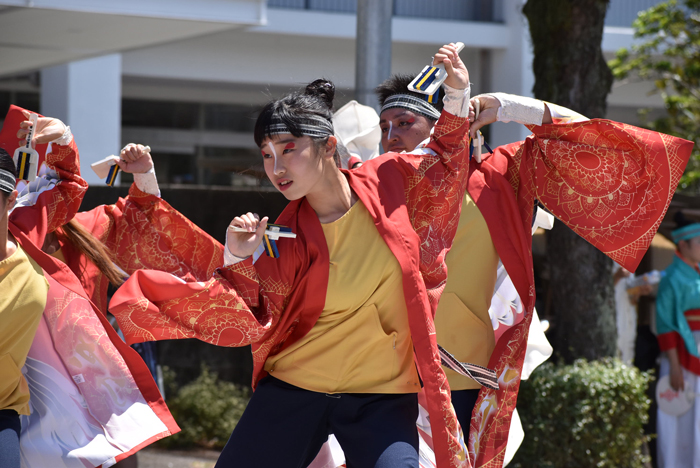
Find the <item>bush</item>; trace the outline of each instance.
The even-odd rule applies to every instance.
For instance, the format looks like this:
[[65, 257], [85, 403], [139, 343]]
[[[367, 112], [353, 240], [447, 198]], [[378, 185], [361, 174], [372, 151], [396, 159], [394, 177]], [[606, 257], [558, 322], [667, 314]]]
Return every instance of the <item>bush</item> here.
[[168, 407], [182, 430], [178, 433], [162, 440], [162, 445], [171, 448], [186, 448], [197, 446], [212, 448], [223, 448], [246, 407], [250, 397], [250, 390], [246, 387], [239, 386], [232, 383], [218, 380], [218, 376], [203, 365], [200, 377], [178, 389], [174, 382], [174, 372], [168, 369], [164, 370], [167, 390], [166, 394]]
[[646, 389], [652, 378], [651, 374], [642, 372], [615, 359], [607, 359], [600, 361], [587, 362], [581, 359], [572, 365], [555, 365], [548, 363], [536, 370], [527, 381], [522, 382], [517, 406], [523, 425], [525, 438], [510, 467], [577, 468], [589, 467], [632, 468], [642, 467], [649, 460], [642, 452], [642, 447], [648, 438], [643, 432], [643, 426], [647, 421], [650, 402], [646, 394]]

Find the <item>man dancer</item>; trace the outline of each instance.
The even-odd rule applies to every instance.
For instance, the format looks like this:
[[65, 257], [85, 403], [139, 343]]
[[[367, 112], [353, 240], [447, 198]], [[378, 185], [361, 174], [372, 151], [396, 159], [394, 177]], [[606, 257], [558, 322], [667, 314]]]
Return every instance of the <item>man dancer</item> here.
[[[472, 159], [458, 227], [451, 249], [447, 256], [448, 279], [436, 313], [435, 324], [438, 342], [459, 360], [497, 369], [502, 389], [482, 391], [470, 444], [470, 451], [479, 467], [481, 461], [504, 457], [510, 417], [515, 405], [528, 329], [534, 305], [530, 226], [535, 198], [548, 203], [546, 207], [610, 257], [617, 258], [638, 239], [644, 236], [645, 245], [622, 258], [634, 269], [650, 242], [642, 228], [623, 241], [600, 241], [631, 207], [609, 206], [608, 219], [598, 219], [581, 230], [580, 213], [571, 206], [580, 191], [568, 190], [569, 200], [543, 192], [545, 187], [581, 188], [587, 181], [562, 177], [558, 165], [569, 165], [565, 168], [577, 175], [582, 173], [569, 156], [572, 142], [599, 156], [609, 142], [607, 136], [626, 139], [637, 135], [636, 131], [614, 123], [602, 125], [565, 108], [529, 98], [498, 93], [476, 96], [481, 112], [469, 131], [473, 138], [482, 126], [497, 121], [514, 121], [533, 126], [549, 124], [573, 124], [568, 136], [554, 127], [530, 127], [537, 134], [525, 141], [497, 148], [493, 155], [485, 155], [483, 162]], [[394, 152], [422, 150], [440, 113], [441, 100], [428, 104], [426, 96], [407, 90], [412, 77], [398, 75], [387, 80], [376, 89], [381, 105], [380, 122], [383, 150]], [[505, 310], [511, 315], [510, 326], [499, 327], [497, 341], [489, 315], [500, 259], [511, 276], [523, 307], [520, 312]], [[650, 147], [635, 145], [638, 150], [630, 160], [654, 161], [653, 165], [682, 166], [665, 178], [656, 178], [649, 187], [636, 186], [638, 193], [653, 191], [660, 186], [674, 188], [691, 148], [682, 141], [676, 142], [683, 151], [678, 161], [671, 161], [657, 135], [658, 142]], [[480, 384], [446, 368], [454, 407], [464, 433], [468, 437], [473, 410], [479, 396]], [[654, 207], [655, 213], [645, 224], [652, 224], [654, 232], [670, 200], [670, 196]], [[535, 171], [534, 161], [539, 158], [547, 160], [552, 168], [546, 173]], [[640, 219], [643, 206], [634, 206], [634, 216]], [[554, 143], [548, 146], [536, 144], [537, 140]], [[618, 155], [622, 149], [613, 149], [609, 156]], [[630, 172], [616, 178], [637, 177]], [[596, 195], [595, 200], [615, 193]], [[602, 137], [592, 141], [591, 135]]]

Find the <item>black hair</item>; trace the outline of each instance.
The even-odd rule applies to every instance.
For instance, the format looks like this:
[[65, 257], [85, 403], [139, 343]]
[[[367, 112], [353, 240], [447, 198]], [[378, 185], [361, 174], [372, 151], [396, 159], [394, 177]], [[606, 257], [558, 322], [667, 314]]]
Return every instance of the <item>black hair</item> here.
[[675, 213], [674, 218], [674, 222], [677, 224], [675, 229], [679, 229], [689, 225], [697, 223], [698, 221], [691, 219], [687, 218], [684, 212], [679, 210]]
[[[386, 99], [393, 95], [400, 94], [407, 94], [417, 97], [421, 99], [425, 99], [426, 95], [409, 90], [408, 86], [414, 77], [410, 75], [400, 74], [394, 74], [375, 88], [375, 92], [379, 100], [380, 107], [384, 106]], [[443, 104], [442, 99], [437, 99], [437, 102], [431, 105], [441, 112], [443, 108]]]
[[[310, 117], [320, 117], [326, 120], [332, 125], [332, 111], [335, 92], [335, 86], [331, 81], [324, 79], [317, 79], [306, 86], [303, 93], [295, 92], [275, 101], [271, 101], [263, 107], [256, 121], [254, 131], [254, 139], [259, 148], [264, 140], [271, 137], [269, 130], [272, 123], [276, 120], [281, 120], [295, 137], [302, 137], [301, 124]], [[310, 137], [313, 141], [317, 152], [328, 143], [328, 137]], [[340, 165], [337, 150], [334, 156], [336, 164]]]
[[303, 93], [295, 92], [275, 101], [269, 102], [261, 111], [257, 119], [254, 130], [254, 137], [256, 144], [260, 147], [265, 139], [270, 137], [269, 129], [274, 120], [280, 119], [289, 129], [292, 135], [296, 137], [302, 136], [300, 125], [306, 117], [321, 117], [331, 122], [332, 115], [331, 111], [335, 92], [335, 87], [332, 82], [324, 79], [318, 79], [306, 86]]
[[[17, 170], [14, 162], [11, 156], [2, 148], [0, 148], [0, 169], [7, 171], [14, 175], [16, 178], [17, 174]], [[0, 193], [7, 195], [12, 192], [3, 191], [5, 190], [0, 190]]]

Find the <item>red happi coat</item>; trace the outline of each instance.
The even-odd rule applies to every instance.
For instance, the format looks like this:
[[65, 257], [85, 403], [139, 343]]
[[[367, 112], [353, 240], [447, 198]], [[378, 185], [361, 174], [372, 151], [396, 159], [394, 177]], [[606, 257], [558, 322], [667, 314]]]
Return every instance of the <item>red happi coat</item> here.
[[[215, 269], [223, 264], [223, 246], [162, 199], [154, 195], [141, 191], [136, 184], [132, 184], [128, 197], [119, 199], [116, 204], [99, 206], [89, 211], [77, 213], [74, 218], [104, 244], [113, 255], [114, 263], [129, 275], [140, 269], [151, 269], [164, 271], [179, 277], [200, 281], [210, 279]], [[109, 281], [94, 264], [70, 242], [59, 238], [66, 263], [78, 277], [90, 299], [102, 312], [107, 312], [107, 293]]]
[[530, 323], [535, 302], [535, 294], [531, 247], [532, 243], [531, 228], [533, 204], [537, 199], [560, 220], [608, 256], [632, 272], [637, 268], [664, 216], [689, 157], [693, 143], [685, 140], [619, 123], [597, 119], [589, 121], [559, 125], [530, 126], [533, 134], [524, 141], [497, 148], [492, 155], [486, 155], [480, 165], [472, 161], [467, 189], [484, 217], [498, 254], [515, 286], [525, 309], [520, 319], [499, 338], [489, 364], [499, 375], [499, 391], [482, 388], [472, 418], [469, 455], [478, 467], [502, 467], [511, 418], [515, 407]]
[[[66, 146], [52, 145], [52, 151], [44, 156], [46, 145], [40, 145], [40, 177], [20, 191], [18, 201], [9, 218], [9, 231], [28, 255], [40, 265], [49, 284], [49, 289], [45, 311], [27, 360], [27, 378], [30, 388], [31, 415], [23, 416], [21, 442], [23, 464], [31, 468], [47, 466], [47, 459], [54, 467], [72, 466], [77, 462], [91, 467], [120, 460], [158, 439], [179, 431], [145, 365], [137, 353], [122, 341], [104, 316], [90, 300], [79, 280], [66, 264], [42, 251], [45, 236], [74, 218], [88, 185], [80, 176], [78, 153], [75, 141]], [[17, 141], [14, 135], [23, 117], [19, 108], [12, 106], [5, 121], [0, 139], [0, 145], [11, 153]]]
[[[328, 278], [329, 252], [318, 217], [304, 198], [290, 203], [276, 222], [291, 227], [298, 238], [278, 240], [280, 255], [276, 260], [263, 255], [255, 264], [249, 259], [219, 270], [210, 281], [199, 283], [184, 282], [162, 272], [138, 271], [118, 290], [110, 304], [110, 311], [116, 316], [128, 342], [195, 337], [217, 345], [238, 346], [252, 344], [254, 363], [254, 386], [265, 374], [263, 367], [268, 356], [279, 352], [306, 334], [314, 325], [324, 307]], [[369, 211], [381, 236], [397, 259], [403, 274], [403, 286], [416, 360], [427, 396], [436, 456], [440, 467], [469, 467], [465, 445], [450, 402], [449, 388], [438, 355], [433, 318], [446, 277], [444, 259], [456, 231], [460, 206], [465, 186], [468, 160], [466, 146], [467, 120], [443, 113], [436, 126], [432, 142], [427, 146], [431, 151], [413, 154], [390, 154], [372, 161], [347, 175], [351, 187]]]

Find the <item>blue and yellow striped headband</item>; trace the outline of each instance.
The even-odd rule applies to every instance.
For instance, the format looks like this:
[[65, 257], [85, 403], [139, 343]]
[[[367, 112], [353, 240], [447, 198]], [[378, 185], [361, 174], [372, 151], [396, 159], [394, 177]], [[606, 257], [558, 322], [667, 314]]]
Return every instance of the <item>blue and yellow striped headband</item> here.
[[695, 223], [676, 229], [671, 232], [672, 239], [675, 244], [682, 240], [688, 240], [700, 236], [700, 223]]
[[15, 190], [16, 184], [16, 178], [13, 174], [6, 170], [0, 168], [0, 190], [6, 193], [10, 193]]

